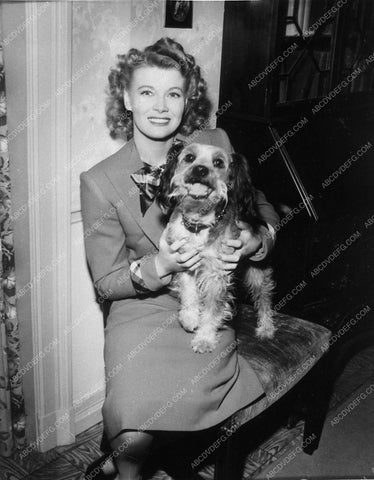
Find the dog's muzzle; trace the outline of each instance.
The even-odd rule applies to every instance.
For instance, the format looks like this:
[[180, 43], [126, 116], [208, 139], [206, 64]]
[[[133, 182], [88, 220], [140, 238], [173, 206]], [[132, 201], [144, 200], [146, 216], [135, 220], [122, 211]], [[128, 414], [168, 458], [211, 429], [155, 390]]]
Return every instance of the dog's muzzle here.
[[202, 165], [194, 165], [192, 170], [188, 172], [184, 179], [184, 183], [188, 190], [188, 195], [194, 199], [198, 199], [198, 200], [207, 198], [214, 189], [215, 191], [215, 185], [211, 182], [209, 178], [210, 170], [206, 166]]

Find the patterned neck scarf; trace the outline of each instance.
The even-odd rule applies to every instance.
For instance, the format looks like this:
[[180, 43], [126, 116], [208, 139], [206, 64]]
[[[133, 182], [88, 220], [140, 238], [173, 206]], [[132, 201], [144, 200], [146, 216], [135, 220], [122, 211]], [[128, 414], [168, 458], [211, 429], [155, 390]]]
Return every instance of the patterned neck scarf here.
[[156, 167], [154, 167], [144, 162], [144, 166], [130, 175], [132, 179], [138, 187], [140, 191], [140, 204], [142, 215], [144, 216], [147, 210], [153, 202], [158, 189], [159, 188], [161, 176], [166, 166], [166, 164]]
[[[144, 166], [130, 175], [132, 179], [138, 187], [140, 192], [140, 204], [142, 215], [144, 216], [147, 210], [152, 204], [159, 187], [160, 186], [161, 176], [166, 166], [166, 163], [156, 167], [143, 162]], [[174, 136], [173, 142], [173, 146], [177, 144], [185, 144], [184, 140]]]

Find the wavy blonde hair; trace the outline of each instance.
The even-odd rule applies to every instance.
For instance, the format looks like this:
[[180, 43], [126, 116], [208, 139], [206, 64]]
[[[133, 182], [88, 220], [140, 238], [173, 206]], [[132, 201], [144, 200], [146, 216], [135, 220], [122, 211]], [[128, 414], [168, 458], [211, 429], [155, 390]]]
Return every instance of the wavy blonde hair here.
[[133, 136], [133, 125], [132, 112], [126, 109], [123, 99], [124, 90], [129, 89], [134, 71], [139, 67], [148, 66], [170, 69], [175, 68], [179, 70], [186, 82], [186, 92], [187, 102], [182, 120], [177, 131], [185, 135], [189, 135], [208, 119], [211, 108], [211, 103], [207, 95], [207, 85], [200, 72], [200, 67], [196, 65], [194, 57], [186, 53], [179, 43], [169, 38], [165, 37], [141, 51], [133, 48], [124, 55], [117, 55], [117, 63], [111, 70], [108, 78], [109, 82], [106, 110], [107, 124], [111, 137], [128, 139]]

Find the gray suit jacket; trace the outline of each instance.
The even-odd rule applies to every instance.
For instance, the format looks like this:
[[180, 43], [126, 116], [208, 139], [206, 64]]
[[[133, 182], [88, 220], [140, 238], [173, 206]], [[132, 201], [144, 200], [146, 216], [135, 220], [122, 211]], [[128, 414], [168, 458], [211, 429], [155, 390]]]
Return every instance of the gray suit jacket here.
[[[129, 175], [144, 165], [132, 139], [118, 151], [93, 167], [88, 171], [81, 174], [81, 200], [86, 254], [97, 292], [106, 299], [114, 300], [137, 296], [131, 280], [129, 267], [133, 261], [141, 258], [141, 274], [147, 288], [152, 291], [158, 290], [169, 283], [170, 277], [160, 278], [157, 273], [154, 261], [158, 248], [158, 242], [165, 225], [162, 213], [156, 201], [150, 206], [143, 217], [141, 213], [138, 188]], [[192, 142], [205, 143], [222, 147], [231, 152], [233, 149], [225, 132], [220, 129], [195, 131], [189, 138]], [[269, 224], [275, 226], [279, 220], [277, 215], [262, 193], [258, 192], [257, 200], [261, 216]], [[267, 249], [271, 248], [271, 237], [267, 236], [266, 241]], [[178, 138], [186, 138], [179, 135]]]

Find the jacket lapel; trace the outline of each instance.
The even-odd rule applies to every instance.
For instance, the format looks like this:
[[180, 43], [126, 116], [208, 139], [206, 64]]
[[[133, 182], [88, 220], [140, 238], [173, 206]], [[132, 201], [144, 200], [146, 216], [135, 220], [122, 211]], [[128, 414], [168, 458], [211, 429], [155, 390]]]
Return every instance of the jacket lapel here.
[[[143, 218], [140, 207], [139, 189], [130, 176], [135, 171], [142, 167], [143, 165], [132, 138], [117, 152], [118, 158], [118, 162], [115, 169], [107, 173], [107, 175], [127, 207], [129, 211], [141, 229], [153, 244], [158, 249], [159, 239], [166, 225], [165, 217], [155, 200], [148, 209]], [[191, 138], [178, 134], [176, 139], [181, 141], [205, 143], [211, 144], [211, 140], [209, 132], [203, 131], [197, 135]]]
[[143, 166], [143, 164], [133, 141], [131, 138], [126, 144], [118, 153], [119, 157], [119, 166], [107, 174], [110, 178], [110, 180], [136, 222], [155, 247], [158, 247], [159, 239], [166, 225], [164, 217], [161, 210], [155, 201], [152, 204], [147, 210], [143, 218], [140, 206], [139, 189], [130, 176], [135, 171]]

